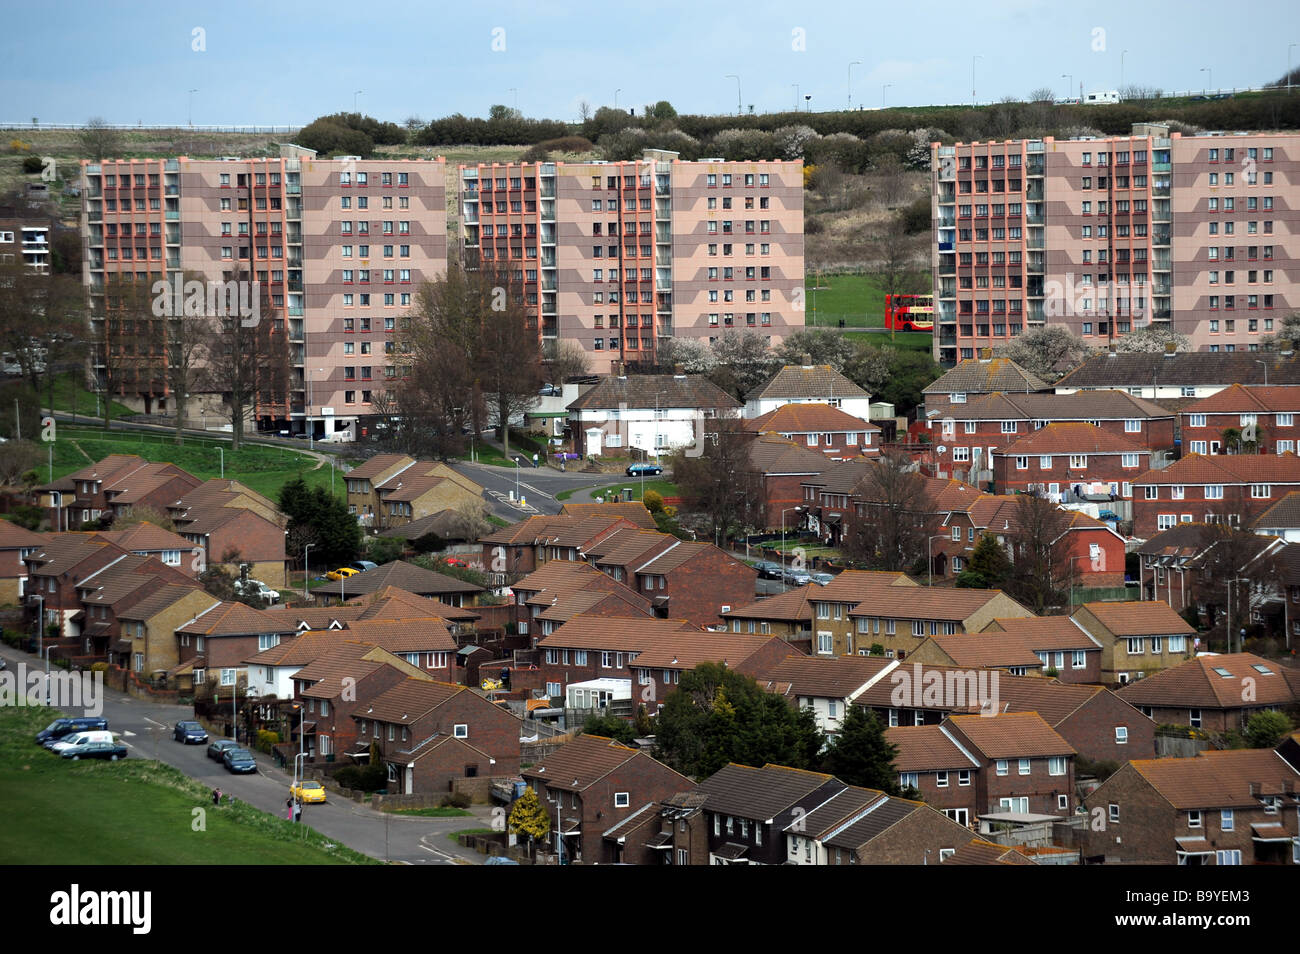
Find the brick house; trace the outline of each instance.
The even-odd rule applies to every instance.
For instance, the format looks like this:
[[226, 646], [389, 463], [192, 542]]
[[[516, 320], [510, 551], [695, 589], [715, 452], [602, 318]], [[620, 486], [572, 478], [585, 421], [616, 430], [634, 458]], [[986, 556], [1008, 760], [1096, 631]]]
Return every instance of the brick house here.
[[118, 645], [110, 651], [110, 660], [143, 676], [169, 672], [180, 664], [176, 630], [219, 602], [196, 585], [167, 583], [150, 589], [144, 598], [116, 612], [119, 629]]
[[22, 558], [27, 567], [26, 600], [30, 618], [34, 620], [37, 613], [43, 613], [46, 624], [58, 624], [61, 635], [76, 638], [81, 628], [71, 619], [83, 610], [77, 587], [80, 581], [127, 554], [125, 550], [104, 540], [80, 533], [50, 533], [45, 545], [33, 549]]
[[1204, 751], [1193, 758], [1168, 758], [1130, 761], [1083, 800], [1094, 823], [1084, 827], [1085, 863], [1191, 865], [1300, 864], [1300, 797], [1300, 773], [1271, 749]]
[[1148, 538], [1136, 549], [1139, 556], [1139, 587], [1143, 600], [1161, 600], [1179, 613], [1196, 604], [1200, 573], [1191, 562], [1205, 550], [1206, 524], [1188, 522], [1177, 524]]
[[249, 563], [249, 577], [265, 583], [272, 588], [286, 588], [288, 582], [286, 542], [287, 536], [281, 524], [252, 509], [214, 506], [187, 510], [187, 520], [179, 526], [178, 533], [191, 545], [201, 548], [204, 566], [220, 566], [236, 576], [240, 576], [242, 563]]
[[741, 673], [761, 680], [793, 652], [789, 644], [775, 637], [759, 635], [684, 631], [669, 635], [640, 651], [629, 664], [636, 696], [646, 707], [648, 713], [655, 714], [667, 696], [680, 682], [683, 674], [706, 662], [720, 663]]
[[981, 812], [977, 781], [982, 763], [961, 745], [947, 725], [891, 726], [885, 733], [888, 742], [898, 748], [893, 764], [899, 774], [899, 787], [915, 789], [924, 802], [959, 824], [969, 827]]
[[202, 514], [215, 509], [243, 509], [250, 510], [283, 528], [287, 523], [287, 518], [278, 508], [276, 503], [237, 480], [226, 478], [210, 478], [186, 493], [168, 506], [167, 513], [180, 534], [184, 532], [184, 527]]
[[[999, 590], [918, 587], [900, 600], [892, 593], [876, 591], [846, 613], [846, 625], [839, 629], [831, 608], [817, 599], [817, 617], [814, 621], [816, 653], [862, 653], [879, 644], [886, 654], [902, 659], [913, 651], [929, 636], [978, 632], [994, 619], [1033, 616], [1032, 612]], [[839, 643], [840, 633], [845, 634], [845, 642]]]
[[1108, 494], [1123, 501], [1133, 500], [1133, 481], [1150, 471], [1151, 451], [1134, 440], [1105, 431], [1091, 423], [1062, 423], [1048, 425], [992, 453], [994, 483], [1000, 493], [1039, 493], [1059, 502], [1067, 495]]
[[765, 672], [759, 679], [760, 684], [769, 691], [782, 696], [792, 705], [813, 710], [820, 730], [830, 735], [837, 734], [852, 702], [861, 694], [886, 676], [888, 672], [898, 665], [897, 661], [883, 657], [859, 656], [818, 657], [789, 655]]
[[1299, 701], [1283, 665], [1248, 653], [1229, 653], [1196, 657], [1125, 686], [1117, 691], [1117, 695], [1159, 724], [1185, 725], [1216, 734], [1243, 730], [1251, 716], [1262, 711], [1283, 711]]
[[735, 607], [751, 601], [755, 592], [758, 571], [711, 543], [676, 540], [657, 555], [638, 565], [629, 565], [628, 582], [645, 598], [651, 600], [655, 613], [661, 618], [682, 618], [702, 627], [720, 625], [720, 616]]
[[966, 844], [958, 847], [955, 853], [944, 859], [943, 863], [954, 865], [1034, 865], [1038, 864], [1016, 848], [998, 844], [974, 837]]
[[757, 768], [731, 763], [698, 784], [697, 791], [704, 796], [702, 806], [707, 834], [707, 851], [710, 865], [745, 864], [779, 865], [785, 863], [790, 853], [785, 835], [797, 823], [802, 830], [807, 816], [847, 788], [846, 784], [830, 775], [770, 764]]
[[[556, 558], [578, 560], [580, 552], [587, 553], [599, 541], [621, 528], [636, 531], [641, 529], [636, 523], [616, 513], [606, 514], [598, 513], [569, 516], [532, 516], [510, 526], [497, 529], [481, 539], [482, 552], [481, 561], [494, 586], [503, 586], [513, 579], [532, 572], [548, 560]], [[565, 546], [561, 549], [557, 539], [562, 533]]]
[[393, 588], [454, 607], [473, 606], [484, 588], [476, 584], [417, 566], [402, 560], [397, 560], [346, 578], [321, 585], [312, 591], [314, 598], [348, 600]]
[[[933, 443], [947, 446], [946, 461], [955, 461], [952, 449], [957, 446], [980, 447], [989, 453], [1006, 447], [1048, 425], [1058, 423], [1090, 423], [1113, 435], [1138, 444], [1150, 451], [1171, 450], [1174, 446], [1174, 413], [1154, 403], [1118, 390], [1078, 392], [1069, 394], [1033, 393], [997, 393], [946, 408], [940, 415], [925, 422], [933, 437]], [[943, 467], [945, 457], [941, 454], [939, 467]]]
[[[1220, 391], [1186, 406], [1179, 413], [1183, 444], [1189, 454], [1216, 455], [1235, 452], [1238, 448], [1226, 446], [1225, 431], [1235, 431], [1250, 444], [1255, 444], [1257, 454], [1279, 454], [1296, 453], [1300, 430], [1295, 419], [1300, 409], [1300, 388], [1288, 386], [1245, 386], [1235, 383]], [[1254, 440], [1250, 439], [1251, 427], [1255, 436]]]
[[1071, 618], [1101, 644], [1100, 679], [1105, 684], [1123, 684], [1179, 664], [1193, 654], [1196, 631], [1167, 604], [1159, 601], [1088, 602], [1075, 610]]
[[1300, 543], [1300, 492], [1292, 492], [1287, 494], [1257, 517], [1249, 528], [1257, 534], [1276, 536], [1288, 543]]
[[380, 454], [347, 473], [345, 478], [348, 512], [357, 515], [363, 526], [379, 529], [402, 525], [444, 510], [453, 509], [466, 502], [478, 503], [484, 488], [442, 462], [422, 461], [401, 454]]
[[[901, 572], [845, 570], [823, 586], [809, 587], [808, 598], [812, 608], [812, 651], [824, 655], [856, 654], [857, 647], [853, 640], [855, 627], [849, 613], [869, 599], [878, 602], [883, 601], [895, 606], [901, 605], [904, 595], [898, 590], [906, 588], [908, 597], [919, 594], [919, 584]], [[830, 648], [825, 647], [827, 634], [830, 638]]]
[[767, 527], [780, 527], [782, 520], [782, 512], [805, 505], [803, 483], [817, 477], [832, 464], [825, 457], [777, 434], [760, 434], [749, 444], [748, 455], [750, 470], [758, 475], [762, 487], [763, 525]]
[[586, 561], [613, 579], [630, 587], [635, 590], [634, 569], [670, 548], [678, 538], [659, 532], [619, 527], [612, 532], [582, 548]]
[[1052, 616], [994, 620], [987, 625], [980, 635], [992, 635], [999, 632], [1020, 637], [1026, 647], [1039, 658], [1044, 673], [1066, 684], [1095, 684], [1100, 682], [1101, 644], [1070, 617]]
[[154, 557], [126, 554], [78, 582], [76, 589], [83, 609], [69, 621], [78, 625], [78, 636], [84, 643], [83, 649], [86, 655], [107, 661], [126, 661], [125, 656], [132, 650], [121, 644], [121, 614], [148, 597], [159, 588], [168, 584], [192, 586], [194, 581], [188, 574], [167, 566]]
[[814, 365], [808, 355], [800, 365], [785, 365], [767, 380], [751, 389], [745, 396], [744, 418], [750, 419], [758, 418], [789, 404], [824, 403], [856, 418], [865, 420], [869, 418], [871, 396], [859, 386], [829, 365]]
[[358, 740], [363, 746], [371, 739], [378, 741], [382, 758], [388, 768], [389, 792], [403, 794], [418, 794], [448, 792], [454, 779], [516, 775], [519, 771], [522, 719], [473, 691], [441, 682], [405, 679], [352, 711], [352, 718], [358, 722]]
[[963, 360], [924, 388], [925, 414], [927, 419], [942, 418], [953, 405], [963, 405], [976, 398], [998, 392], [1018, 393], [1050, 391], [1051, 387], [1009, 359], [992, 357], [992, 349], [981, 349], [980, 357]]
[[409, 679], [432, 682], [433, 678], [404, 660], [375, 645], [345, 640], [333, 646], [326, 652], [293, 674], [294, 698], [304, 708], [293, 721], [293, 738], [299, 732], [300, 720], [304, 736], [302, 749], [314, 758], [340, 754], [365, 754], [374, 735], [362, 735], [360, 721], [353, 718], [354, 713], [362, 711], [384, 692]]
[[1096, 353], [1056, 381], [1052, 387], [1058, 394], [1081, 390], [1123, 389], [1149, 400], [1205, 398], [1236, 383], [1248, 385], [1300, 385], [1300, 362], [1288, 343], [1279, 342], [1281, 351], [1244, 351], [1219, 353], [1166, 351], [1162, 353]]
[[985, 632], [978, 634], [927, 637], [907, 658], [909, 663], [925, 663], [954, 666], [970, 669], [995, 669], [1014, 675], [1043, 675], [1042, 659], [1030, 647], [1028, 639], [1024, 635], [999, 632]]
[[378, 646], [401, 658], [433, 679], [454, 685], [458, 680], [455, 661], [458, 645], [446, 621], [436, 617], [407, 617], [393, 620], [357, 620], [348, 622], [345, 631], [347, 638], [361, 643]]
[[811, 652], [811, 640], [813, 608], [809, 598], [819, 585], [810, 583], [734, 608], [723, 615], [724, 621], [733, 633], [747, 632], [778, 636], [805, 654]]
[[42, 507], [46, 509], [50, 528], [57, 530], [71, 530], [113, 511], [112, 497], [129, 493], [130, 504], [146, 504], [166, 513], [167, 506], [186, 491], [198, 485], [199, 481], [172, 464], [149, 462], [135, 455], [113, 454], [54, 481], [34, 488], [42, 497]]
[[102, 489], [106, 512], [112, 514], [115, 521], [132, 517], [139, 510], [147, 509], [164, 514], [170, 504], [200, 484], [200, 480], [174, 464], [163, 462], [148, 462], [144, 465], [119, 476], [115, 480], [104, 482]]
[[615, 500], [601, 503], [577, 503], [567, 502], [561, 505], [560, 515], [583, 519], [592, 517], [607, 518], [616, 517], [626, 520], [638, 528], [652, 530], [657, 529], [657, 524], [653, 514], [649, 512], [641, 501], [619, 501]]
[[825, 403], [789, 403], [755, 418], [745, 420], [742, 425], [744, 430], [758, 435], [775, 434], [833, 460], [840, 460], [878, 456], [880, 452], [880, 427]]
[[192, 620], [177, 628], [178, 662], [191, 668], [195, 687], [209, 682], [208, 672], [212, 671], [222, 687], [238, 685], [240, 675], [247, 676], [247, 658], [299, 634], [296, 622], [287, 614], [256, 610], [242, 603], [222, 601], [201, 612]]
[[1074, 758], [1077, 751], [1036, 712], [1003, 713], [993, 717], [981, 715], [954, 715], [945, 724], [954, 741], [981, 763], [975, 777], [977, 814], [1008, 812], [1069, 815], [1074, 811]]
[[585, 562], [559, 560], [547, 562], [538, 569], [512, 584], [516, 613], [514, 620], [519, 634], [547, 635], [561, 624], [579, 613], [591, 613], [596, 615], [653, 616], [650, 601]]
[[133, 554], [154, 557], [167, 566], [178, 569], [194, 579], [206, 568], [202, 550], [183, 537], [145, 520], [121, 530], [96, 532], [95, 536], [114, 544]]
[[244, 660], [247, 667], [249, 694], [264, 698], [288, 699], [293, 697], [293, 675], [344, 641], [346, 636], [344, 631], [336, 629], [306, 630], [292, 638], [288, 638], [265, 650], [251, 655]]
[[855, 459], [831, 465], [818, 475], [808, 477], [800, 482], [804, 509], [797, 522], [786, 526], [807, 527], [823, 541], [835, 546], [844, 539], [847, 523], [851, 523], [855, 514], [851, 499], [871, 465], [866, 459]]
[[18, 605], [24, 600], [28, 573], [25, 557], [50, 542], [47, 535], [30, 531], [8, 520], [0, 520], [0, 605]]
[[1300, 491], [1300, 459], [1293, 455], [1232, 455], [1206, 456], [1192, 453], [1162, 470], [1151, 471], [1134, 479], [1133, 534], [1144, 540], [1179, 523], [1222, 522], [1242, 527], [1250, 525], [1269, 508], [1289, 493]]
[[603, 833], [649, 802], [659, 802], [691, 787], [691, 781], [643, 752], [598, 736], [580, 735], [540, 762], [519, 772], [552, 815], [552, 839], [563, 863], [606, 863], [615, 860], [603, 838]]
[[683, 631], [698, 631], [699, 627], [680, 619], [676, 620], [591, 616], [579, 614], [547, 635], [536, 640], [536, 648], [541, 651], [538, 681], [549, 697], [563, 696], [569, 684], [583, 682], [599, 678], [632, 680], [631, 665], [636, 655]]
[[951, 856], [970, 835], [969, 830], [923, 802], [888, 796], [876, 790], [850, 786], [802, 818], [803, 831], [787, 831], [787, 864], [860, 865], [918, 865], [935, 864]]

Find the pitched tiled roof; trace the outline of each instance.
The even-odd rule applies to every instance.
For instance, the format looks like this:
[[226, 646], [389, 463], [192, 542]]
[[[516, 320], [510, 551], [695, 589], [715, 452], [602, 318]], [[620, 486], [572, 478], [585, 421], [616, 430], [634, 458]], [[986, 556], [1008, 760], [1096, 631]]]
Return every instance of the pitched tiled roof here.
[[634, 567], [634, 572], [649, 574], [667, 574], [699, 558], [709, 556], [720, 556], [733, 565], [736, 573], [741, 567], [757, 574], [756, 570], [737, 560], [711, 543], [700, 541], [675, 541], [674, 545], [655, 555], [642, 564]]
[[4, 518], [0, 523], [0, 549], [19, 549], [33, 547], [44, 547], [49, 541], [49, 537], [44, 534], [33, 532]]
[[996, 619], [990, 622], [983, 632], [985, 634], [997, 631], [1023, 636], [1032, 650], [1043, 651], [1100, 650], [1100, 644], [1068, 616], [1035, 617]]
[[281, 640], [277, 645], [251, 656], [244, 660], [246, 664], [273, 667], [301, 667], [307, 665], [345, 641], [344, 632], [335, 630], [325, 631], [306, 631], [297, 636]]
[[623, 377], [613, 375], [607, 376], [568, 405], [570, 411], [593, 409], [613, 409], [625, 406], [630, 409], [663, 408], [739, 408], [742, 404], [703, 375], [644, 375], [630, 374]]
[[362, 572], [341, 581], [335, 581], [316, 588], [315, 592], [323, 595], [353, 597], [377, 592], [387, 587], [394, 587], [417, 595], [430, 596], [441, 594], [465, 594], [481, 592], [483, 587], [402, 561], [397, 560], [374, 569]]
[[162, 462], [148, 464], [144, 467], [126, 474], [120, 475], [105, 483], [104, 489], [111, 503], [116, 504], [135, 503], [149, 494], [159, 490], [171, 481], [179, 480], [195, 488], [200, 482], [198, 478], [189, 474], [173, 464]]
[[791, 655], [764, 674], [770, 689], [777, 685], [788, 686], [788, 695], [792, 697], [813, 697], [835, 699], [852, 698], [862, 687], [879, 679], [897, 664], [895, 660], [883, 657], [858, 656], [818, 657]]
[[1088, 610], [1113, 636], [1194, 635], [1196, 631], [1164, 601], [1094, 602], [1083, 604], [1082, 608]]
[[458, 512], [449, 508], [416, 519], [404, 524], [385, 529], [379, 535], [385, 537], [409, 540], [413, 540], [430, 533], [433, 533], [444, 539], [460, 539], [463, 532], [464, 521]]
[[1252, 529], [1259, 530], [1300, 528], [1300, 490], [1288, 493], [1262, 513], [1252, 524]]
[[193, 545], [183, 537], [147, 521], [116, 531], [100, 531], [94, 535], [109, 541], [131, 552], [173, 550], [189, 551]]
[[382, 494], [384, 501], [403, 502], [416, 501], [444, 482], [446, 478], [437, 475], [403, 474], [386, 484]]
[[754, 471], [767, 475], [801, 475], [808, 476], [819, 475], [831, 466], [825, 455], [810, 450], [806, 447], [772, 433], [759, 434], [750, 444], [748, 451], [749, 462]]
[[813, 611], [808, 598], [813, 592], [822, 589], [816, 584], [810, 583], [764, 598], [722, 614], [725, 619], [739, 618], [737, 619], [772, 620], [794, 622], [807, 622], [811, 620]]
[[965, 359], [922, 390], [924, 394], [957, 393], [980, 393], [1018, 391], [1043, 391], [1048, 389], [1048, 385], [1007, 358], [994, 358], [990, 360], [978, 359]]
[[[809, 599], [821, 602], [859, 603], [871, 596], [881, 594], [891, 599], [900, 599], [896, 588], [905, 587], [919, 590], [919, 584], [903, 573], [892, 571], [871, 571], [845, 570], [815, 591], [809, 589]], [[917, 595], [909, 590], [907, 598]]]
[[956, 665], [971, 668], [992, 668], [1023, 667], [1036, 670], [1042, 667], [1042, 662], [1033, 650], [1031, 637], [1021, 634], [990, 632], [944, 636], [929, 636], [927, 641], [942, 652]]
[[371, 480], [393, 467], [405, 464], [408, 468], [417, 462], [408, 456], [401, 454], [378, 454], [348, 472], [348, 478]]
[[308, 698], [333, 698], [367, 675], [384, 666], [391, 666], [411, 678], [432, 681], [432, 677], [382, 648], [349, 640], [341, 642], [293, 675], [295, 682], [311, 683], [299, 694]]
[[1225, 387], [1235, 383], [1252, 385], [1270, 383], [1274, 385], [1300, 385], [1300, 364], [1295, 355], [1272, 352], [1179, 352], [1171, 355], [1160, 353], [1103, 353], [1093, 356], [1054, 383], [1056, 388], [1100, 388], [1218, 386]]
[[685, 631], [664, 635], [646, 646], [629, 665], [635, 668], [689, 670], [704, 662], [723, 662], [730, 668], [752, 673], [752, 666], [745, 665], [753, 655], [778, 639], [769, 635], [697, 631]]
[[354, 618], [358, 620], [398, 620], [408, 618], [434, 617], [457, 622], [478, 620], [482, 617], [470, 608], [454, 607], [438, 600], [414, 594], [398, 587], [389, 585], [373, 592], [349, 600], [349, 605], [336, 609], [349, 611], [354, 605], [361, 608]]
[[121, 474], [138, 469], [147, 463], [144, 459], [136, 455], [112, 454], [100, 460], [77, 470], [52, 483], [38, 486], [36, 490], [56, 489], [74, 489], [78, 481], [109, 481]]
[[813, 403], [789, 403], [760, 416], [744, 421], [742, 426], [745, 430], [760, 433], [859, 432], [880, 430], [876, 425], [855, 417], [827, 404]]
[[[1117, 691], [1118, 696], [1133, 705], [1140, 706], [1216, 709], [1236, 709], [1246, 707], [1287, 706], [1296, 701], [1295, 692], [1287, 681], [1282, 665], [1248, 653], [1199, 656], [1126, 685]], [[1253, 680], [1250, 684], [1243, 683], [1245, 679]]]
[[[563, 535], [566, 540], [575, 541], [564, 545], [581, 547], [595, 539], [611, 532], [611, 528], [630, 525], [628, 521], [616, 514], [604, 515], [598, 514], [534, 516], [507, 527], [499, 529], [481, 539], [481, 543], [520, 546], [531, 546], [543, 540], [554, 540]], [[579, 539], [573, 530], [581, 524], [586, 539]]]
[[1073, 755], [1077, 752], [1036, 712], [1003, 713], [997, 716], [969, 715], [951, 716], [948, 721], [987, 759], [1029, 758]]
[[956, 479], [927, 478], [929, 492], [934, 502], [936, 513], [947, 511], [966, 509], [975, 500], [982, 496], [980, 491]]
[[899, 798], [887, 797], [872, 804], [866, 814], [838, 832], [824, 839], [825, 846], [832, 847], [854, 849], [860, 848], [915, 812], [925, 808], [922, 803]]
[[1267, 483], [1274, 484], [1300, 483], [1300, 459], [1290, 452], [1282, 455], [1212, 455], [1190, 454], [1160, 470], [1152, 470], [1134, 479], [1134, 486], [1154, 484], [1167, 485], [1171, 484], [1182, 485]]
[[635, 530], [629, 528], [617, 530], [586, 549], [587, 558], [598, 564], [623, 566], [635, 563], [639, 565], [654, 555], [670, 547], [678, 538], [655, 531]]
[[379, 646], [395, 654], [415, 652], [455, 652], [458, 647], [443, 619], [428, 617], [424, 618], [404, 618], [400, 620], [359, 620], [348, 623], [347, 630], [349, 637], [358, 641]]
[[178, 628], [177, 632], [194, 635], [215, 636], [278, 634], [296, 633], [296, 623], [286, 616], [278, 617], [237, 602], [220, 602], [184, 626]]
[[785, 365], [764, 383], [757, 386], [745, 395], [745, 401], [757, 401], [763, 399], [787, 399], [812, 398], [826, 400], [848, 398], [870, 398], [869, 394], [859, 386], [829, 365]]
[[1206, 547], [1206, 523], [1180, 523], [1149, 538], [1140, 545], [1137, 552], [1144, 555], [1174, 558], [1190, 558], [1201, 552]]
[[924, 772], [978, 768], [979, 762], [957, 742], [942, 725], [924, 725], [920, 726], [896, 726], [885, 729], [886, 740], [897, 747], [897, 755], [894, 760], [894, 766], [900, 772]]
[[[572, 791], [583, 791], [632, 759], [641, 758], [654, 762], [648, 755], [604, 737], [589, 735], [580, 735], [563, 745], [540, 763], [520, 772], [524, 777], [541, 779], [547, 787]], [[679, 775], [683, 788], [689, 787], [689, 780]]]
[[[201, 587], [195, 586], [186, 586], [181, 584], [169, 583], [159, 587], [148, 596], [126, 609], [119, 610], [116, 614], [119, 619], [125, 619], [146, 621], [159, 613], [171, 608], [176, 602], [193, 594], [205, 594]], [[207, 601], [213, 605], [220, 601], [208, 596]]]
[[571, 516], [580, 519], [591, 517], [618, 517], [629, 521], [638, 528], [651, 530], [658, 529], [654, 517], [640, 501], [623, 502], [619, 500], [605, 503], [565, 503], [561, 508], [560, 515]]
[[856, 458], [851, 460], [841, 462], [822, 471], [820, 475], [805, 479], [802, 483], [817, 486], [832, 494], [852, 494], [872, 465], [871, 461], [865, 458]]
[[1300, 389], [1293, 386], [1244, 386], [1237, 382], [1184, 408], [1184, 413], [1267, 413], [1300, 411]]
[[1038, 864], [1014, 848], [976, 838], [963, 845], [959, 846], [953, 854], [944, 859], [942, 863], [954, 865], [1034, 865]]
[[1157, 418], [1173, 418], [1173, 412], [1160, 405], [1122, 390], [1077, 391], [1069, 394], [1010, 392], [984, 395], [962, 404], [947, 405], [932, 419], [979, 420], [1082, 421]]
[[358, 707], [353, 714], [359, 718], [370, 718], [385, 722], [409, 725], [434, 709], [464, 692], [470, 692], [465, 687], [436, 681], [429, 681], [407, 678], [380, 694], [367, 704]]
[[833, 780], [833, 776], [771, 764], [758, 768], [730, 763], [700, 783], [697, 789], [705, 795], [704, 806], [708, 811], [761, 820], [772, 819]]
[[1110, 454], [1131, 453], [1150, 454], [1149, 449], [1141, 444], [1091, 424], [1082, 422], [1051, 423], [994, 452], [1000, 456], [1063, 454]]
[[613, 584], [619, 589], [612, 589], [608, 592], [599, 590], [578, 590], [559, 597], [537, 615], [538, 619], [561, 623], [581, 614], [598, 611], [598, 615], [637, 618], [653, 616], [652, 604], [630, 589], [619, 584]]
[[873, 805], [878, 805], [888, 797], [881, 791], [857, 786], [849, 786], [838, 792], [820, 805], [799, 816], [803, 832], [806, 836], [816, 839], [832, 834], [856, 820]]
[[359, 602], [355, 605], [324, 607], [287, 607], [280, 604], [270, 607], [265, 611], [274, 614], [282, 614], [297, 627], [305, 623], [308, 630], [326, 630], [336, 621], [342, 624], [349, 620], [359, 618], [366, 608]]
[[685, 631], [699, 631], [699, 628], [683, 620], [673, 620], [577, 615], [538, 641], [539, 648], [562, 648], [633, 652], [645, 651], [672, 635]]
[[869, 595], [849, 612], [850, 616], [886, 617], [963, 622], [1000, 597], [1010, 605], [999, 611], [1009, 616], [1018, 607], [1026, 617], [1033, 614], [999, 589], [989, 589], [916, 587], [905, 594], [876, 592]]
[[1300, 774], [1271, 749], [1247, 749], [1241, 750], [1206, 751], [1193, 758], [1168, 758], [1132, 761], [1129, 765], [1178, 811], [1232, 808], [1255, 808], [1260, 806], [1260, 795], [1280, 795], [1288, 791], [1294, 793], [1300, 783]]
[[28, 557], [31, 575], [59, 575], [69, 571], [89, 558], [107, 552], [117, 554], [126, 552], [115, 545], [87, 534], [75, 533], [54, 533], [48, 535], [45, 543], [33, 551]]

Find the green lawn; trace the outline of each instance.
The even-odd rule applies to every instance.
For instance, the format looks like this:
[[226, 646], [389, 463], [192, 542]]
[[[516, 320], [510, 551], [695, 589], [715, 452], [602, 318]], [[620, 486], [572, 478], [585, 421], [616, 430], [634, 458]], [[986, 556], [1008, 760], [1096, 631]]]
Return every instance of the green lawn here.
[[307, 826], [295, 825], [242, 803], [212, 808], [209, 789], [168, 766], [132, 755], [117, 763], [93, 761], [65, 762], [33, 743], [34, 734], [60, 714], [44, 708], [13, 707], [0, 710], [0, 804], [4, 811], [6, 835], [0, 842], [0, 864], [172, 864], [200, 865], [339, 864], [376, 862], [340, 845], [326, 849], [327, 839]]
[[[620, 493], [625, 488], [631, 489], [633, 500], [640, 501], [642, 497], [642, 487], [640, 478], [624, 478], [621, 482], [597, 488], [591, 490], [591, 496], [613, 493]], [[648, 480], [645, 481], [645, 490], [657, 492], [664, 498], [679, 496], [680, 491], [677, 485], [669, 481], [661, 479]], [[563, 501], [570, 499], [581, 487], [556, 494], [556, 500]]]
[[843, 319], [849, 327], [882, 327], [884, 322], [884, 292], [879, 288], [876, 276], [863, 274], [840, 274], [830, 275], [809, 273], [806, 277], [805, 321], [808, 326], [837, 326], [839, 319]]
[[389, 814], [425, 817], [467, 817], [472, 816], [472, 812], [450, 806], [440, 806], [424, 808], [399, 810], [393, 811]]
[[[224, 458], [224, 476], [239, 480], [254, 490], [276, 500], [283, 485], [301, 473], [310, 486], [331, 487], [331, 467], [325, 466], [315, 469], [317, 461], [291, 448], [246, 444], [237, 452], [232, 452], [228, 442], [208, 438], [186, 437], [183, 445], [176, 445], [171, 435], [160, 432], [106, 432], [99, 428], [67, 425], [58, 426], [53, 459], [53, 477], [57, 478], [113, 453], [136, 454], [148, 460], [173, 462], [202, 480], [221, 476]], [[335, 474], [333, 484], [336, 495], [343, 496], [345, 485], [341, 474]], [[48, 460], [36, 469], [42, 481], [49, 479]]]
[[933, 335], [922, 332], [892, 332], [882, 329], [845, 332], [845, 336], [851, 340], [863, 341], [878, 346], [888, 346], [903, 350], [913, 350], [928, 353], [932, 352]]
[[[88, 418], [95, 417], [99, 409], [98, 395], [85, 389], [81, 384], [74, 381], [74, 375], [64, 374], [57, 377], [55, 381], [54, 398], [54, 410], [69, 413], [74, 413], [79, 417], [84, 416]], [[113, 401], [110, 408], [110, 416], [114, 419], [121, 419], [136, 413], [123, 404]], [[48, 392], [42, 389], [39, 396], [42, 407], [45, 407], [48, 400]]]

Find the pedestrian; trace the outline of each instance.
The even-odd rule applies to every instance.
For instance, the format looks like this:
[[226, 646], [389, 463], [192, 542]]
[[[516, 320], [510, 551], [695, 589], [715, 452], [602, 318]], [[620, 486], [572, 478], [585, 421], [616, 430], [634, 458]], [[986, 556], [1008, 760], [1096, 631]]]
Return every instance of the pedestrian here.
[[214, 806], [219, 806], [220, 801], [222, 794], [220, 788], [214, 788], [212, 795], [212, 801]]
[[287, 820], [294, 821], [295, 817], [294, 803], [292, 798], [286, 799]]
[[294, 801], [294, 821], [300, 823], [303, 809], [301, 800], [299, 799]]

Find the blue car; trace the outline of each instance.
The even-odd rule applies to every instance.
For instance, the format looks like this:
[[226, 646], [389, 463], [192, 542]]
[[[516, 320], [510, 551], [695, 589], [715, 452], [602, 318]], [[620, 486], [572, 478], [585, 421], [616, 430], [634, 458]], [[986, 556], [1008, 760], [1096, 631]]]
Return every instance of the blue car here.
[[206, 732], [198, 722], [190, 721], [180, 721], [174, 726], [173, 739], [188, 745], [192, 743], [200, 744], [208, 742], [208, 736]]
[[648, 476], [657, 476], [663, 473], [663, 468], [656, 464], [641, 463], [637, 464], [632, 464], [627, 467], [625, 472], [627, 477]]
[[257, 769], [256, 762], [249, 751], [242, 748], [232, 748], [225, 751], [222, 757], [223, 763], [230, 772], [240, 774], [256, 773]]

